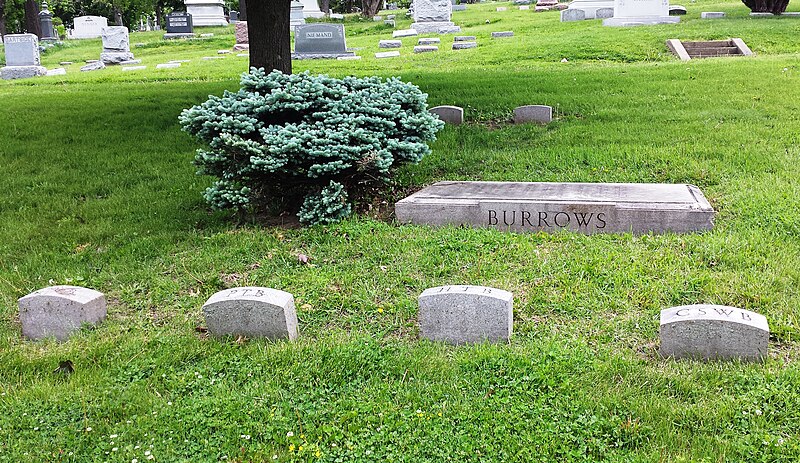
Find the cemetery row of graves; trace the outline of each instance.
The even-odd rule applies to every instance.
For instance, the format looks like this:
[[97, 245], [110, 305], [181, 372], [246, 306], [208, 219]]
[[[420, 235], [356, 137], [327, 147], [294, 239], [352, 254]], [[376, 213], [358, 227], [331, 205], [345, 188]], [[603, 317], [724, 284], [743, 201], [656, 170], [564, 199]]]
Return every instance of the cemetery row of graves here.
[[[339, 223], [304, 226], [295, 214], [252, 215], [212, 209], [202, 195], [218, 179], [197, 173], [197, 150], [214, 151], [225, 145], [190, 137], [187, 111], [227, 97], [237, 106], [253, 98], [247, 87], [247, 23], [189, 27], [185, 14], [173, 30], [137, 32], [109, 25], [89, 39], [72, 40], [41, 50], [35, 39], [5, 40], [5, 67], [42, 66], [29, 77], [0, 81], [0, 159], [5, 193], [0, 200], [0, 460], [31, 461], [794, 461], [800, 456], [800, 371], [797, 367], [800, 288], [798, 225], [800, 60], [796, 18], [755, 17], [741, 3], [697, 0], [680, 17], [635, 27], [603, 26], [605, 11], [578, 22], [575, 10], [486, 2], [451, 9], [427, 32], [402, 10], [381, 10], [379, 20], [309, 19], [292, 33], [296, 79], [380, 76], [417, 85], [428, 103], [423, 115], [442, 121], [422, 161], [403, 165]], [[705, 60], [694, 42], [727, 42], [725, 55]], [[705, 19], [705, 12], [725, 12], [724, 17]]]

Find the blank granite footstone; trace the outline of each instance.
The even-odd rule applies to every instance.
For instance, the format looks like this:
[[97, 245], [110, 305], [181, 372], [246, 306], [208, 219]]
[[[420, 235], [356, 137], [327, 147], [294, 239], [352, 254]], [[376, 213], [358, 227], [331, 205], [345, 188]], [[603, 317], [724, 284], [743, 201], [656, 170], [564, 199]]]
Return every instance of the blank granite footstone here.
[[700, 359], [705, 360], [718, 360], [739, 359], [749, 361], [763, 361], [768, 352], [769, 328], [767, 320], [763, 315], [742, 309], [721, 305], [699, 304], [669, 308], [661, 311], [660, 318], [660, 353], [663, 357]]
[[408, 29], [406, 30], [399, 30], [393, 31], [393, 38], [403, 37], [414, 36], [418, 35], [417, 31], [413, 29]]
[[253, 338], [261, 337], [273, 340], [280, 339], [295, 340], [298, 335], [298, 325], [293, 296], [288, 292], [262, 287], [239, 287], [220, 291], [211, 296], [203, 306], [203, 310], [207, 328], [212, 335], [219, 336], [231, 335]]
[[452, 344], [462, 344], [488, 342], [506, 342], [511, 338], [513, 327], [513, 297], [510, 292], [494, 288], [479, 286], [452, 285], [426, 289], [419, 297], [419, 321], [422, 338], [434, 341], [442, 341]]
[[156, 69], [163, 69], [176, 68], [181, 67], [181, 63], [162, 63], [156, 65]]
[[401, 52], [397, 51], [391, 51], [389, 52], [383, 52], [375, 53], [375, 58], [379, 59], [386, 58], [399, 57]]
[[518, 107], [513, 110], [513, 118], [515, 124], [520, 124], [533, 122], [546, 124], [552, 121], [552, 107], [544, 105], [527, 105]]
[[398, 40], [380, 40], [379, 43], [379, 48], [400, 48], [402, 45], [402, 41]]
[[567, 10], [562, 10], [560, 14], [561, 16], [560, 20], [563, 22], [581, 21], [586, 19], [586, 15], [584, 10], [578, 9], [565, 9]]
[[440, 38], [420, 38], [418, 41], [418, 45], [433, 45], [440, 44], [441, 42]]
[[456, 106], [450, 106], [445, 105], [441, 106], [437, 106], [429, 109], [429, 112], [437, 115], [439, 119], [449, 124], [458, 125], [462, 124], [464, 120], [464, 112], [463, 108]]
[[80, 329], [83, 323], [94, 325], [103, 320], [107, 315], [106, 301], [103, 293], [91, 289], [69, 285], [48, 287], [38, 290], [19, 299], [19, 315], [22, 326], [22, 334], [29, 339], [36, 340], [54, 336], [58, 341], [65, 341], [74, 332]]
[[454, 38], [454, 42], [471, 42], [476, 40], [476, 36], [455, 36]]
[[582, 183], [512, 182], [485, 182], [443, 181], [430, 186], [395, 203], [395, 211], [398, 222], [434, 226], [467, 226], [475, 228], [491, 228], [507, 232], [554, 232], [565, 230], [586, 234], [607, 233], [685, 233], [713, 229], [714, 210], [697, 187], [683, 184]]
[[477, 48], [477, 42], [454, 42], [451, 49], [455, 50], [466, 49]]
[[701, 12], [701, 19], [720, 19], [725, 18], [726, 14], [725, 12]]
[[496, 38], [513, 37], [514, 34], [513, 31], [501, 31], [497, 32], [492, 32], [491, 34], [492, 38]]
[[434, 52], [439, 50], [438, 46], [434, 45], [430, 45], [424, 46], [419, 45], [414, 47], [413, 51], [415, 52], [413, 53], [419, 53]]

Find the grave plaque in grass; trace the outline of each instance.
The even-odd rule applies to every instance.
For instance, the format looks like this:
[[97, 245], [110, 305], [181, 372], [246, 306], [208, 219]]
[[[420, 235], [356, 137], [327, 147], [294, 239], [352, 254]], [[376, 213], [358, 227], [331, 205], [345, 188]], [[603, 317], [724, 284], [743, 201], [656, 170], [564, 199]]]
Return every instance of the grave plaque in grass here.
[[509, 340], [513, 327], [513, 298], [510, 292], [494, 288], [466, 285], [451, 285], [426, 289], [419, 297], [419, 321], [422, 338], [437, 341], [442, 341], [454, 344], [489, 342], [504, 342]]
[[203, 310], [208, 330], [212, 335], [219, 336], [231, 335], [252, 338], [262, 337], [269, 339], [296, 339], [298, 334], [298, 325], [293, 296], [288, 292], [262, 287], [238, 287], [220, 291], [211, 296], [203, 306]]
[[59, 341], [65, 341], [74, 332], [80, 329], [83, 323], [93, 325], [103, 320], [106, 316], [106, 302], [103, 294], [91, 289], [75, 286], [53, 286], [38, 290], [19, 299], [19, 316], [22, 327], [22, 332], [25, 337], [34, 340], [53, 337]]
[[552, 183], [444, 181], [434, 184], [396, 203], [395, 210], [398, 222], [436, 226], [461, 225], [515, 232], [552, 232], [567, 230], [586, 234], [605, 233], [679, 233], [709, 230], [713, 227], [714, 210], [697, 187], [683, 184]]
[[295, 26], [295, 51], [292, 55], [292, 59], [334, 59], [343, 56], [353, 56], [354, 52], [348, 52], [346, 47], [344, 25], [340, 24], [312, 23]]
[[671, 308], [660, 311], [660, 354], [665, 357], [680, 358], [693, 358], [703, 360], [718, 360], [737, 359], [749, 361], [761, 361], [767, 356], [769, 332], [768, 320], [762, 315], [750, 311], [728, 306], [704, 304], [698, 304]]

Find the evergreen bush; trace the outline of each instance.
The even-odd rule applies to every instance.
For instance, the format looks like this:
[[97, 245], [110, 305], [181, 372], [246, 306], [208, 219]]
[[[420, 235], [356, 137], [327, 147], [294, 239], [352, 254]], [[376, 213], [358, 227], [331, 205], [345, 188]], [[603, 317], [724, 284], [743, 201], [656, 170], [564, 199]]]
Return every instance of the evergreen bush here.
[[194, 161], [199, 173], [215, 176], [218, 180], [205, 191], [204, 197], [214, 208], [257, 211], [278, 203], [283, 208], [299, 210], [299, 218], [304, 224], [331, 223], [347, 218], [352, 209], [347, 198], [360, 196], [370, 184], [390, 179], [393, 168], [405, 163], [417, 163], [431, 151], [426, 143], [435, 140], [435, 133], [445, 125], [426, 110], [426, 95], [413, 85], [394, 78], [383, 80], [377, 77], [339, 79], [306, 73], [287, 75], [277, 71], [266, 74], [263, 69], [254, 68], [241, 76], [241, 89], [237, 92], [224, 92], [223, 96], [210, 96], [206, 102], [183, 111], [179, 118], [184, 130], [209, 146], [198, 151]]

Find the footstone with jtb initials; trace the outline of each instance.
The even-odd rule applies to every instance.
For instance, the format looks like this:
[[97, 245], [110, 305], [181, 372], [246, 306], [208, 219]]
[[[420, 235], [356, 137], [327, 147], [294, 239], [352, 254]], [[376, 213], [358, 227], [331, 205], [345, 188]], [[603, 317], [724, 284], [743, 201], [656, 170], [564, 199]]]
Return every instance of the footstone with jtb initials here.
[[454, 344], [489, 342], [506, 342], [511, 337], [513, 326], [513, 298], [511, 293], [500, 289], [478, 286], [451, 285], [426, 289], [419, 297], [419, 321], [422, 338], [437, 341], [442, 341]]
[[733, 307], [719, 305], [699, 304], [669, 308], [661, 311], [660, 320], [660, 354], [665, 357], [680, 358], [691, 358], [705, 360], [717, 360], [738, 359], [750, 361], [762, 361], [768, 354], [769, 327], [767, 320], [764, 316], [754, 312]]
[[552, 232], [567, 230], [588, 234], [603, 233], [682, 233], [713, 229], [714, 210], [697, 187], [683, 184], [548, 183], [502, 182], [468, 182], [446, 181], [434, 184], [396, 203], [395, 210], [398, 222], [433, 226], [464, 225], [476, 228], [493, 228], [504, 231], [519, 232]]
[[220, 291], [211, 296], [203, 306], [203, 310], [208, 330], [211, 334], [219, 336], [229, 335], [251, 337], [263, 337], [269, 339], [296, 339], [298, 334], [298, 325], [294, 301], [292, 294], [274, 289], [262, 287], [239, 287]]

